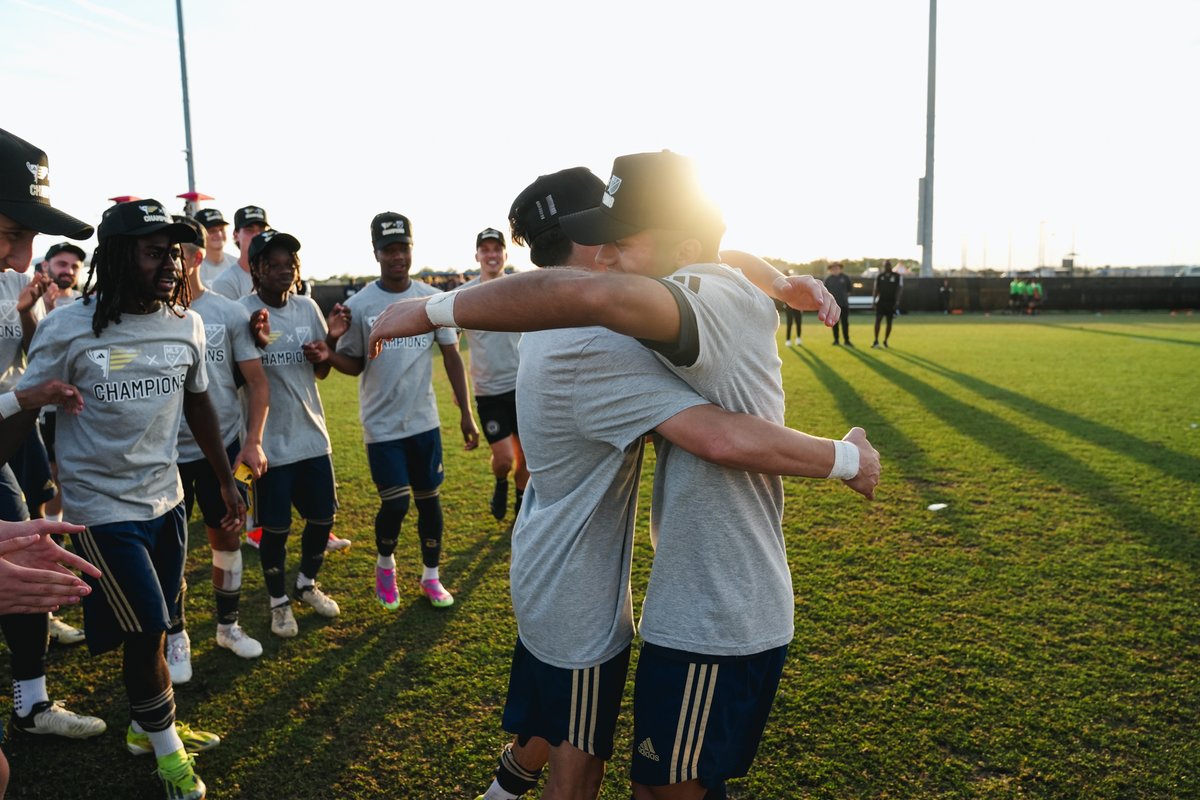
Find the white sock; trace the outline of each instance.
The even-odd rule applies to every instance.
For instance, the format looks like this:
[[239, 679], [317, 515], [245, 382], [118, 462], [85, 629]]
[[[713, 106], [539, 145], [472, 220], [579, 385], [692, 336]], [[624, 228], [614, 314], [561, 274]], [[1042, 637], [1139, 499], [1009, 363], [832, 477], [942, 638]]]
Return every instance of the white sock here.
[[303, 588], [311, 586], [315, 583], [314, 579], [309, 577], [302, 573], [299, 573], [298, 575], [296, 584], [297, 588]]
[[167, 635], [168, 646], [186, 637], [186, 631], [182, 631], [178, 633], [171, 633]]
[[46, 677], [43, 675], [37, 678], [25, 680], [13, 680], [14, 694], [14, 712], [21, 717], [28, 716], [36, 703], [49, 701], [46, 685]]
[[291, 600], [286, 596], [278, 597], [270, 596], [270, 607], [273, 609], [282, 605], [288, 604]]
[[499, 785], [497, 781], [493, 780], [492, 784], [484, 794], [482, 800], [516, 800], [519, 796], [510, 793], [506, 791]]
[[60, 522], [62, 521], [62, 512], [60, 511], [52, 514], [50, 513], [44, 513], [44, 518], [51, 521]]
[[152, 732], [145, 731], [136, 721], [132, 721], [131, 726], [136, 733], [145, 733], [149, 738], [156, 757], [163, 757], [185, 748], [174, 724], [162, 731]]
[[436, 567], [423, 567], [422, 581], [439, 580], [439, 568], [435, 566]]
[[377, 568], [395, 570], [395, 560], [394, 555], [387, 555], [389, 556], [378, 555], [377, 560]]

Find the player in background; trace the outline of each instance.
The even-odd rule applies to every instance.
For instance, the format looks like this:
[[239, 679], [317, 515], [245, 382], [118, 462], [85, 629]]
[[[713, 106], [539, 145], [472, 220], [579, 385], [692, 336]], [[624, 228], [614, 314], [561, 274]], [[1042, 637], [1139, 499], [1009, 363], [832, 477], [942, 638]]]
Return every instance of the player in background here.
[[[517, 420], [515, 390], [519, 362], [518, 345], [521, 334], [509, 332], [476, 331], [467, 329], [463, 331], [469, 346], [470, 378], [481, 429], [491, 448], [490, 464], [494, 477], [494, 486], [489, 505], [492, 514], [498, 521], [506, 517], [508, 498], [508, 477], [512, 473], [514, 485], [514, 517], [519, 514], [528, 477], [520, 442]], [[480, 275], [463, 285], [463, 289], [503, 277], [507, 254], [503, 232], [487, 227], [477, 235], [475, 259], [480, 267]]]
[[256, 236], [270, 228], [266, 213], [263, 208], [251, 205], [240, 208], [234, 214], [234, 240], [239, 250], [236, 270], [231, 267], [224, 270], [209, 287], [213, 291], [235, 301], [254, 292], [255, 286], [252, 277], [249, 256], [250, 245]]
[[[207, 393], [218, 414], [226, 457], [234, 471], [244, 462], [257, 479], [268, 467], [261, 443], [269, 402], [269, 388], [257, 348], [267, 343], [266, 332], [260, 330], [261, 338], [257, 343], [252, 335], [249, 314], [243, 305], [208, 290], [200, 276], [206, 259], [204, 247], [188, 242], [182, 243], [183, 271], [191, 299], [189, 308], [201, 316], [206, 338], [205, 360], [209, 381]], [[216, 643], [243, 658], [255, 658], [262, 654], [262, 645], [243, 631], [238, 621], [243, 569], [239, 531], [227, 531], [220, 526], [224, 511], [218, 477], [211, 467], [185, 420], [181, 422], [178, 446], [178, 468], [183, 485], [185, 520], [190, 520], [194, 503], [198, 502], [212, 555], [212, 576], [217, 618]], [[190, 639], [185, 628], [185, 580], [167, 633], [166, 658], [173, 685], [185, 683], [192, 677]], [[174, 216], [174, 220], [194, 228], [197, 241], [205, 241], [205, 232], [198, 222], [188, 217]], [[248, 417], [245, 427], [237, 382], [237, 372], [243, 377]]]
[[330, 443], [316, 381], [329, 375], [329, 363], [316, 363], [316, 344], [325, 341], [327, 323], [313, 299], [292, 293], [300, 277], [299, 240], [289, 234], [268, 229], [254, 238], [247, 247], [256, 292], [240, 300], [256, 322], [268, 317], [270, 328], [269, 342], [260, 355], [270, 388], [270, 410], [262, 440], [269, 467], [257, 482], [257, 517], [262, 529], [260, 557], [269, 599], [272, 633], [287, 639], [299, 633], [285, 582], [286, 544], [290, 531], [293, 505], [305, 522], [301, 540], [301, 561], [293, 595], [323, 617], [334, 618], [341, 612], [338, 604], [321, 590], [316, 581], [336, 515], [337, 502]]
[[873, 299], [875, 306], [874, 341], [871, 348], [876, 348], [880, 347], [879, 336], [881, 323], [886, 317], [886, 326], [883, 343], [883, 347], [887, 348], [892, 328], [894, 316], [898, 308], [898, 304], [902, 288], [902, 279], [899, 273], [895, 272], [891, 260], [886, 260], [883, 267], [883, 271], [876, 277], [873, 290]]
[[224, 252], [227, 236], [228, 223], [218, 209], [212, 208], [196, 210], [195, 219], [202, 224], [205, 230], [204, 260], [200, 270], [200, 280], [205, 287], [212, 287], [216, 279], [228, 269], [238, 265], [238, 259], [231, 254]]
[[455, 333], [448, 330], [388, 342], [379, 358], [367, 361], [366, 350], [372, 323], [385, 307], [398, 299], [426, 297], [439, 291], [410, 277], [413, 243], [411, 222], [404, 215], [386, 211], [373, 217], [370, 227], [374, 255], [381, 277], [332, 310], [327, 341], [313, 346], [319, 364], [328, 364], [346, 374], [359, 376], [360, 414], [371, 473], [381, 501], [374, 524], [377, 553], [375, 590], [378, 603], [392, 611], [400, 606], [394, 554], [410, 503], [416, 505], [422, 563], [421, 590], [435, 608], [453, 605], [453, 597], [442, 585], [439, 571], [444, 525], [439, 489], [444, 477], [439, 414], [432, 385], [433, 346], [437, 345], [461, 415], [460, 427], [467, 451], [477, 447], [479, 434], [468, 403], [467, 383]]

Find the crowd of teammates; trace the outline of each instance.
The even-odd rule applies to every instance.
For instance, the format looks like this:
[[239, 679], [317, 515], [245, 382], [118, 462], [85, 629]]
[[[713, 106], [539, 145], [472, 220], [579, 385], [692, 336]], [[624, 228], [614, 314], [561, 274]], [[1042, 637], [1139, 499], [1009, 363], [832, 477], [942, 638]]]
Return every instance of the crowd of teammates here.
[[[749, 771], [777, 689], [793, 630], [794, 602], [782, 528], [783, 475], [838, 479], [869, 499], [879, 479], [879, 457], [858, 427], [836, 442], [785, 428], [774, 301], [811, 311], [832, 327], [842, 312], [835, 296], [811, 277], [786, 277], [753, 255], [718, 249], [725, 228], [718, 208], [701, 192], [688, 159], [666, 151], [619, 157], [608, 185], [582, 167], [540, 177], [516, 198], [508, 215], [514, 241], [528, 245], [536, 265], [573, 267], [506, 277], [504, 232], [488, 227], [475, 237], [480, 279], [445, 294], [411, 280], [412, 224], [401, 213], [381, 212], [369, 225], [380, 278], [324, 316], [304, 290], [297, 237], [270, 227], [264, 208], [246, 205], [234, 215], [237, 261], [223, 254], [226, 222], [215, 209], [175, 218], [153, 199], [119, 203], [105, 212], [82, 296], [45, 314], [64, 287], [47, 271], [28, 278], [29, 248], [5, 261], [20, 278], [0, 282], [15, 311], [0, 398], [5, 514], [13, 517], [56, 492], [46, 457], [41, 497], [21, 491], [16, 477], [40, 476], [16, 450], [40, 447], [36, 416], [43, 405], [61, 406], [54, 428], [63, 510], [75, 548], [94, 568], [59, 549], [42, 556], [85, 571], [82, 586], [85, 640], [94, 654], [119, 648], [131, 719], [125, 743], [132, 754], [155, 754], [167, 798], [204, 798], [193, 755], [219, 744], [219, 737], [177, 722], [173, 686], [190, 678], [190, 644], [183, 620], [187, 519], [198, 504], [210, 544], [219, 646], [247, 659], [263, 650], [238, 624], [245, 503], [233, 476], [239, 466], [256, 478], [260, 557], [273, 635], [297, 636], [295, 601], [328, 618], [341, 610], [316, 582], [333, 537], [337, 503], [330, 442], [317, 383], [333, 368], [358, 377], [363, 439], [381, 503], [375, 520], [377, 601], [388, 610], [401, 605], [395, 553], [407, 511], [415, 503], [423, 571], [416, 587], [438, 608], [454, 603], [438, 572], [443, 532], [441, 427], [432, 387], [432, 347], [437, 343], [457, 403], [465, 449], [479, 445], [471, 394], [490, 447], [494, 486], [487, 505], [499, 521], [507, 516], [509, 478], [515, 485], [510, 589], [518, 628], [503, 724], [515, 737], [502, 751], [486, 800], [511, 800], [534, 788], [548, 763], [547, 794], [595, 798], [609, 759], [634, 638], [630, 582], [632, 539], [645, 432], [653, 431], [656, 451], [651, 534], [656, 552], [640, 624], [642, 642], [635, 681], [631, 787], [636, 798], [724, 798], [726, 781]], [[102, 733], [105, 722], [70, 712], [46, 697], [44, 664], [49, 616], [39, 610], [23, 628], [4, 626], [14, 665], [14, 729], [81, 737]], [[49, 207], [47, 171], [0, 168], [0, 224], [27, 238], [38, 232], [88, 238], [91, 227]], [[2, 131], [0, 163], [46, 163], [44, 153]], [[284, 569], [293, 507], [303, 520], [299, 571], [290, 587]], [[0, 602], [23, 584], [6, 574], [5, 529], [0, 528]], [[460, 331], [470, 340], [470, 377], [456, 348]]]
[[1039, 313], [1043, 302], [1044, 294], [1043, 286], [1035, 274], [1029, 278], [1015, 277], [1010, 281], [1009, 312], [1015, 314], [1024, 314], [1033, 315]]

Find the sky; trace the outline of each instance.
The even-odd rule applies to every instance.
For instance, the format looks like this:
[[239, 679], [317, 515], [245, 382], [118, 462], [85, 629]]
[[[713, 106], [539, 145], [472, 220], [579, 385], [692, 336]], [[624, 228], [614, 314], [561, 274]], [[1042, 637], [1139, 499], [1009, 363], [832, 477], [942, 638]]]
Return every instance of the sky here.
[[[504, 229], [512, 197], [539, 175], [582, 164], [606, 180], [618, 154], [668, 149], [690, 156], [728, 222], [724, 245], [790, 261], [922, 256], [916, 241], [918, 182], [925, 170], [929, 0], [658, 1], [358, 2], [314, 5], [274, 0], [182, 0], [196, 187], [229, 219], [244, 204], [265, 206], [273, 226], [298, 237], [306, 277], [375, 273], [368, 223], [378, 211], [398, 211], [413, 220], [415, 266], [462, 271], [474, 267], [474, 234], [488, 226]], [[989, 3], [943, 1], [938, 8], [933, 265], [938, 269], [1017, 269], [1058, 262], [1071, 251], [1082, 266], [1200, 264], [1200, 101], [1200, 4], [1194, 0], [1017, 0]], [[175, 3], [166, 0], [0, 0], [0, 65], [5, 103], [0, 126], [48, 151], [53, 205], [95, 224], [113, 195], [155, 198], [179, 212], [188, 187]], [[528, 269], [528, 251], [510, 245], [509, 263]], [[57, 240], [41, 236], [35, 255]]]

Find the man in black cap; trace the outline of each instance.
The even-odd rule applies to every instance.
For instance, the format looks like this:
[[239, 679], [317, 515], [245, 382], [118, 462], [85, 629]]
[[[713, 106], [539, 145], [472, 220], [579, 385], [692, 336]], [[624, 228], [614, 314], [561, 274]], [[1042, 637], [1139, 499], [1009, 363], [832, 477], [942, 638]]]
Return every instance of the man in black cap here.
[[85, 251], [78, 246], [67, 242], [61, 242], [50, 247], [39, 267], [40, 271], [46, 274], [50, 281], [42, 298], [47, 313], [60, 306], [67, 305], [78, 298], [77, 283], [86, 256]]
[[237, 300], [254, 292], [254, 285], [251, 275], [251, 268], [249, 255], [250, 245], [256, 236], [270, 228], [265, 209], [253, 205], [240, 208], [234, 214], [234, 240], [240, 252], [237, 262], [238, 270], [228, 268], [217, 277], [208, 288], [231, 299]]
[[[40, 299], [52, 281], [45, 273], [27, 274], [32, 258], [32, 241], [38, 232], [84, 240], [91, 236], [94, 228], [50, 205], [48, 158], [42, 150], [6, 131], [0, 129], [0, 394], [0, 415], [11, 425], [28, 409], [79, 398], [72, 388], [57, 380], [16, 388], [25, 371], [25, 358], [41, 313]], [[106, 729], [102, 719], [78, 715], [50, 701], [46, 686], [46, 657], [50, 619], [48, 613], [7, 615], [0, 617], [0, 624], [9, 647], [14, 689], [13, 727], [27, 732], [82, 738], [98, 735]], [[0, 520], [21, 521], [42, 513], [42, 504], [55, 495], [46, 448], [33, 422], [36, 410], [24, 422], [4, 429], [5, 452], [0, 457]]]
[[200, 268], [199, 279], [205, 287], [211, 287], [216, 279], [228, 269], [237, 265], [239, 259], [223, 251], [227, 240], [228, 224], [219, 210], [214, 208], [197, 209], [194, 218], [205, 228], [204, 259]]

